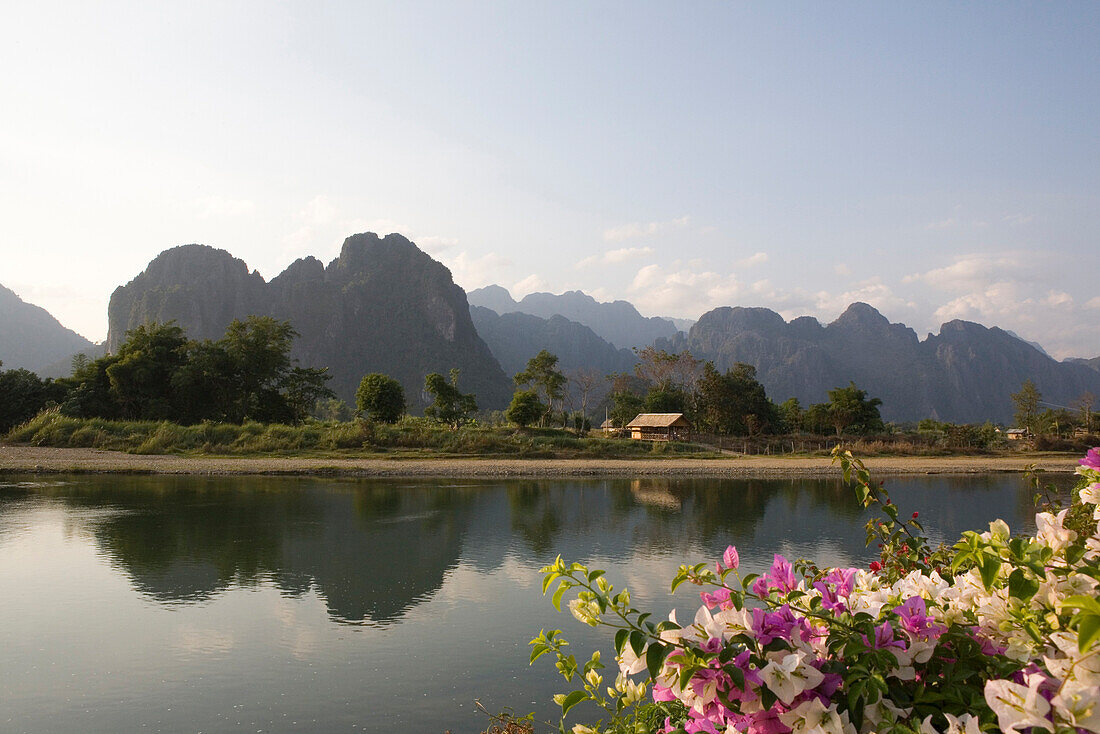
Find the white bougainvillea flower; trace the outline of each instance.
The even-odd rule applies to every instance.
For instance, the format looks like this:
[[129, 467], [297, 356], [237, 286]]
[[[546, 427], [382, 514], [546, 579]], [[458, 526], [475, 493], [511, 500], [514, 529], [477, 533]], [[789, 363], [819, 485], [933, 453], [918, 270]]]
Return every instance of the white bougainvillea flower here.
[[948, 713], [943, 713], [948, 722], [948, 727], [941, 732], [932, 725], [932, 716], [930, 715], [923, 720], [920, 730], [921, 734], [981, 734], [979, 719], [969, 714], [964, 714], [958, 717]]
[[1100, 505], [1100, 482], [1095, 482], [1081, 489], [1080, 494], [1080, 499], [1084, 502], [1095, 505]]
[[648, 642], [643, 649], [641, 656], [635, 654], [630, 644], [624, 645], [623, 651], [617, 658], [620, 670], [622, 674], [627, 676], [639, 673], [647, 669], [645, 655], [649, 646]]
[[1068, 511], [1068, 508], [1061, 511], [1056, 515], [1047, 512], [1039, 513], [1035, 516], [1036, 524], [1038, 531], [1036, 538], [1057, 553], [1063, 550], [1076, 539], [1076, 532], [1063, 527], [1063, 522]]
[[771, 661], [761, 671], [761, 677], [768, 688], [786, 705], [790, 705], [798, 695], [819, 685], [824, 679], [824, 675], [816, 668], [809, 664], [809, 655], [800, 651], [784, 656], [781, 661]]
[[1058, 694], [1054, 696], [1051, 702], [1055, 710], [1056, 720], [1078, 729], [1082, 729], [1093, 732], [1100, 732], [1100, 686], [1092, 685], [1085, 685], [1072, 680], [1065, 683]]
[[819, 698], [815, 697], [784, 713], [780, 713], [778, 717], [783, 724], [791, 728], [792, 734], [855, 734], [855, 729], [850, 723], [846, 712], [842, 714], [838, 713], [836, 703], [826, 708]]
[[984, 698], [998, 718], [998, 724], [1002, 731], [1017, 734], [1031, 727], [1048, 731], [1054, 731], [1053, 725], [1047, 717], [1051, 709], [1050, 703], [1038, 693], [1038, 688], [1042, 681], [1036, 675], [1027, 687], [1007, 680], [995, 680], [987, 682], [984, 688]]

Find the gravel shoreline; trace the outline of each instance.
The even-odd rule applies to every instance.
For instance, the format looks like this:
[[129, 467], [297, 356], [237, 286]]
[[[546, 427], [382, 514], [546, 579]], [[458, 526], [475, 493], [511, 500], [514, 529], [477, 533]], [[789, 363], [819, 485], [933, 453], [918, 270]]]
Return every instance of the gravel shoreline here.
[[[692, 476], [806, 476], [838, 471], [827, 457], [742, 456], [712, 459], [673, 458], [663, 459], [543, 459], [431, 458], [425, 459], [266, 457], [140, 455], [93, 449], [50, 448], [25, 446], [0, 446], [0, 474], [92, 473], [228, 475], [324, 475], [392, 477], [408, 476], [471, 477], [679, 475]], [[869, 470], [878, 475], [923, 474], [1018, 473], [1033, 465], [1048, 472], [1067, 473], [1075, 471], [1078, 457], [1062, 454], [1033, 454], [1020, 456], [869, 457], [864, 460]]]

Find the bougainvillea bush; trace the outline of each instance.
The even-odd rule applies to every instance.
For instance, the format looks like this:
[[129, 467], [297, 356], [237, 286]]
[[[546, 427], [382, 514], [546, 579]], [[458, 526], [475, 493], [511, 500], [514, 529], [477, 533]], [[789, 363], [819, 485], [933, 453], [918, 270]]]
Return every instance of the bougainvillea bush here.
[[1037, 515], [1034, 536], [1013, 536], [1004, 522], [995, 520], [985, 532], [966, 532], [953, 547], [930, 547], [916, 514], [904, 518], [884, 489], [871, 483], [866, 468], [846, 451], [833, 453], [862, 505], [878, 507], [882, 517], [868, 523], [868, 542], [878, 542], [883, 554], [867, 568], [819, 568], [806, 560], [793, 563], [778, 554], [765, 574], [740, 575], [738, 552], [731, 545], [716, 564], [682, 566], [671, 585], [700, 584], [702, 603], [690, 621], [656, 620], [632, 607], [628, 590], [616, 590], [599, 571], [560, 559], [544, 569], [544, 593], [554, 588], [553, 600], [558, 609], [565, 598], [574, 617], [590, 625], [615, 627], [616, 673], [605, 681], [605, 667], [598, 652], [582, 663], [568, 653], [560, 631], [543, 631], [532, 643], [532, 661], [547, 653], [556, 657], [558, 670], [577, 688], [554, 698], [562, 707], [561, 731], [566, 731], [565, 714], [584, 701], [602, 708], [602, 719], [572, 726], [572, 732], [684, 732], [778, 734], [809, 732], [1100, 732], [1100, 502], [1100, 449], [1092, 449], [1079, 464], [1080, 481], [1064, 509], [1055, 502]]

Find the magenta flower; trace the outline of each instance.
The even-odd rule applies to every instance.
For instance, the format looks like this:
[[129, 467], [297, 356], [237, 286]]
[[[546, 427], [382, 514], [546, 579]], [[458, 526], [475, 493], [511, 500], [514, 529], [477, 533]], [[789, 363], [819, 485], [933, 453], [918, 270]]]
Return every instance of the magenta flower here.
[[1084, 467], [1096, 470], [1100, 470], [1100, 447], [1094, 447], [1087, 452], [1085, 458], [1079, 460], [1079, 464]]
[[699, 593], [703, 604], [709, 608], [720, 607], [723, 609], [732, 609], [733, 605], [730, 598], [730, 590], [725, 588], [719, 588], [712, 594], [704, 591]]
[[921, 596], [912, 596], [901, 605], [895, 608], [894, 612], [899, 615], [903, 628], [919, 639], [937, 639], [948, 630], [945, 626], [936, 624], [926, 613], [926, 602]]
[[784, 605], [774, 612], [767, 612], [758, 608], [752, 609], [752, 630], [761, 645], [767, 645], [776, 638], [787, 639], [791, 636], [792, 631], [799, 623], [792, 613], [788, 605]]
[[723, 555], [722, 563], [726, 569], [736, 569], [739, 565], [739, 555], [737, 549], [732, 545], [728, 546]]
[[782, 593], [786, 593], [795, 589], [797, 584], [790, 562], [782, 555], [776, 553], [771, 568], [753, 583], [753, 592], [759, 596], [766, 596], [769, 590], [773, 589]]
[[883, 624], [874, 629], [874, 638], [873, 642], [864, 637], [865, 643], [873, 649], [887, 649], [894, 647], [904, 651], [906, 645], [901, 641], [896, 639], [894, 631], [888, 622], [883, 622]]

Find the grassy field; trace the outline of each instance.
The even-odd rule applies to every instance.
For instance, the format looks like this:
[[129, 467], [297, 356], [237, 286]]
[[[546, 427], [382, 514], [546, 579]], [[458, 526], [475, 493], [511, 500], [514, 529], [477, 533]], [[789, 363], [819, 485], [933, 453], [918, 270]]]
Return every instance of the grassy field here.
[[208, 423], [185, 426], [168, 422], [102, 420], [70, 418], [48, 410], [5, 436], [6, 441], [44, 447], [109, 449], [139, 454], [339, 456], [373, 454], [397, 457], [439, 456], [444, 457], [474, 456], [528, 458], [626, 458], [665, 455], [714, 456], [710, 447], [680, 443], [656, 443], [580, 436], [556, 429], [465, 426], [456, 431], [424, 418], [406, 417], [394, 426], [360, 421], [341, 423], [312, 422], [297, 426], [253, 423], [236, 424]]

